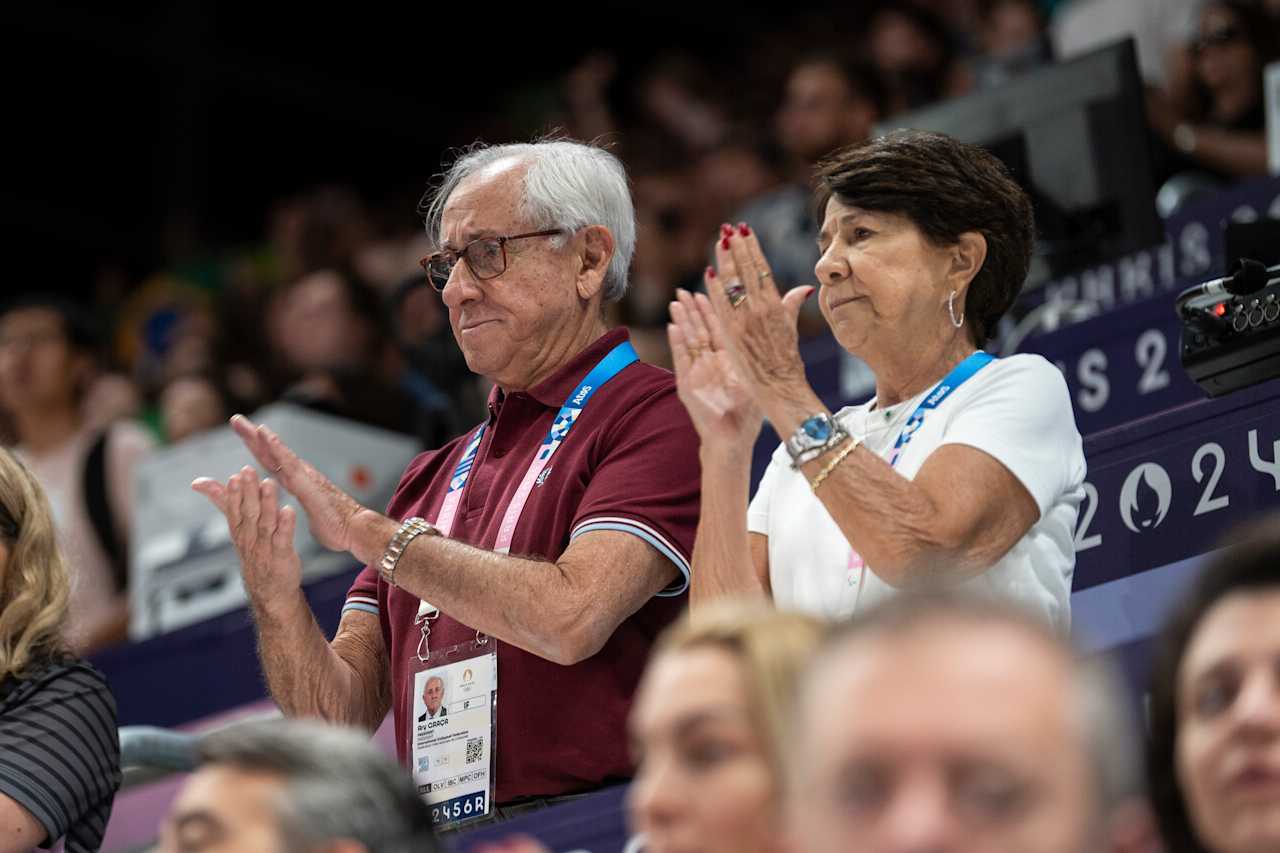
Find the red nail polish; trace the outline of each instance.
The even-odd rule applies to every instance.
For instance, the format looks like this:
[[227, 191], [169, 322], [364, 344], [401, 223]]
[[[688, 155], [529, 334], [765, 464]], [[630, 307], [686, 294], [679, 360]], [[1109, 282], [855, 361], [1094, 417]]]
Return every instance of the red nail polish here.
[[746, 223], [744, 222], [738, 224], [738, 230], [739, 234], [743, 236], [747, 236], [750, 234], [750, 230]]
[[817, 291], [816, 288], [811, 288], [804, 298], [804, 301], [808, 301]]
[[713, 266], [707, 266], [705, 273], [705, 277], [713, 280], [716, 276], [716, 272]]
[[721, 248], [727, 250], [730, 248], [730, 236], [725, 236], [721, 241]]
[[723, 223], [721, 226], [721, 237], [728, 237], [732, 235], [733, 231], [733, 227], [727, 223]]

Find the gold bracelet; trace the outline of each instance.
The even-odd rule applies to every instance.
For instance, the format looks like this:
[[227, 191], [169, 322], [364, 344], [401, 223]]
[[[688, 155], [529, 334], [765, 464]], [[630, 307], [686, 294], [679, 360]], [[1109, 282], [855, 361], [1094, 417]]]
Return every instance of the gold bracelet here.
[[814, 478], [810, 483], [812, 491], [816, 492], [831, 473], [857, 447], [861, 444], [861, 439], [857, 437], [851, 437], [844, 447], [834, 456]]

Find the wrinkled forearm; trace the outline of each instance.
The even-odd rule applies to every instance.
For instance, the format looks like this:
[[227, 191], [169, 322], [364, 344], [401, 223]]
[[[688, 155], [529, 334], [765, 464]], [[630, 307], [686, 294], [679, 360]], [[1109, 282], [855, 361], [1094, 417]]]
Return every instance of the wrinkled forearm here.
[[746, 522], [748, 506], [750, 453], [704, 447], [702, 454], [702, 483], [700, 519], [693, 554], [690, 605], [696, 608], [717, 600], [767, 598], [767, 593], [757, 576], [752, 559]]
[[[622, 621], [668, 583], [675, 567], [647, 544], [627, 533], [593, 532], [576, 540], [555, 562], [494, 552], [440, 536], [421, 535], [412, 540], [396, 567], [395, 584], [406, 592], [429, 602], [458, 621], [555, 663], [570, 665], [591, 656], [601, 648]], [[369, 563], [377, 559], [398, 528], [397, 522], [367, 512], [352, 527], [357, 556]]]
[[255, 605], [253, 609], [261, 664], [272, 697], [287, 716], [319, 718], [331, 722], [374, 730], [381, 722], [390, 706], [389, 681], [380, 635], [373, 641], [370, 628], [377, 630], [376, 616], [363, 615], [371, 624], [353, 626], [346, 618], [332, 644], [325, 639], [300, 589], [278, 607], [269, 609]]

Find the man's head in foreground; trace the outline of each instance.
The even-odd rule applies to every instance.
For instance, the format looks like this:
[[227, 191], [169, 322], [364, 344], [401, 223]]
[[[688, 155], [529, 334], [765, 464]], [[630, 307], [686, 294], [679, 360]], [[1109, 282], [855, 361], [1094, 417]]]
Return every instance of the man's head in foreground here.
[[1154, 829], [1142, 795], [1139, 740], [1113, 679], [1099, 662], [1081, 662], [1067, 645], [1029, 616], [992, 602], [930, 595], [904, 596], [838, 631], [807, 673], [801, 689], [792, 790], [792, 826], [798, 849], [819, 853], [852, 849], [871, 851], [972, 851], [1020, 853], [1087, 853], [1150, 849]]
[[182, 788], [162, 829], [159, 851], [190, 853], [239, 853], [394, 853], [437, 850], [428, 810], [406, 773], [361, 733], [314, 722], [273, 721], [242, 724], [204, 737], [197, 750], [199, 767]]

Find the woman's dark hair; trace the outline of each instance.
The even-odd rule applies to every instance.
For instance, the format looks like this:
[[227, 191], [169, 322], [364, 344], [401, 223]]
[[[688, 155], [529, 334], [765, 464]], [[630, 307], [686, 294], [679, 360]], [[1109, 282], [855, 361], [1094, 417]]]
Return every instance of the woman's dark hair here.
[[831, 197], [862, 209], [906, 216], [936, 246], [954, 245], [965, 232], [980, 232], [988, 242], [986, 260], [968, 288], [964, 311], [979, 346], [986, 342], [1021, 290], [1029, 268], [1034, 239], [1034, 219], [1030, 198], [1013, 180], [1004, 164], [985, 150], [936, 133], [904, 129], [836, 152], [817, 167], [817, 221], [822, 222]]
[[[1243, 120], [1246, 125], [1265, 121], [1265, 110], [1263, 88], [1261, 84], [1262, 69], [1272, 62], [1280, 58], [1280, 23], [1256, 0], [1207, 0], [1200, 5], [1199, 12], [1201, 17], [1209, 8], [1224, 11], [1234, 19], [1238, 37], [1248, 44], [1257, 62], [1259, 79], [1257, 99], [1244, 115], [1229, 118], [1235, 121]], [[1190, 112], [1194, 120], [1210, 120], [1214, 97], [1197, 72], [1192, 78]]]
[[0, 317], [19, 311], [37, 309], [52, 311], [60, 317], [66, 339], [74, 350], [96, 357], [100, 356], [105, 336], [104, 331], [97, 317], [91, 312], [72, 300], [56, 295], [34, 292], [20, 295], [6, 302], [0, 310]]
[[1157, 642], [1151, 677], [1150, 714], [1150, 734], [1147, 763], [1150, 795], [1167, 849], [1178, 851], [1203, 850], [1192, 829], [1176, 766], [1176, 746], [1178, 733], [1177, 682], [1183, 659], [1194, 634], [1206, 615], [1219, 601], [1231, 594], [1280, 589], [1280, 514], [1273, 514], [1236, 529], [1224, 540], [1230, 544], [1218, 552], [1168, 619]]
[[1280, 25], [1258, 0], [1207, 0], [1200, 7], [1201, 14], [1209, 8], [1223, 9], [1235, 18], [1242, 38], [1248, 42], [1255, 53], [1262, 67], [1280, 57]]

